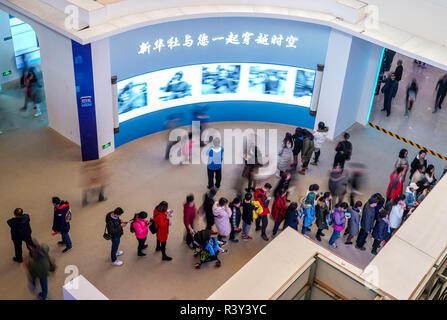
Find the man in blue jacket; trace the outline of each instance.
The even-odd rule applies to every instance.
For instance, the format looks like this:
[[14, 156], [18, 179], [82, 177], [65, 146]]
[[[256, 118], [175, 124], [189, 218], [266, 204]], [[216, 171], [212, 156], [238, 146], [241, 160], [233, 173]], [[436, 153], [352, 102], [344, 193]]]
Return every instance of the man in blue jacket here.
[[372, 196], [365, 205], [363, 209], [363, 213], [361, 217], [361, 221], [360, 224], [361, 228], [356, 242], [356, 248], [363, 251], [367, 249], [364, 246], [366, 239], [368, 235], [373, 229], [376, 216], [375, 208], [378, 202], [378, 199]]
[[53, 225], [52, 230], [55, 232], [60, 233], [62, 237], [62, 241], [59, 241], [58, 244], [65, 245], [67, 247], [61, 252], [64, 253], [68, 251], [72, 248], [72, 243], [69, 235], [70, 225], [69, 221], [71, 220], [71, 212], [70, 207], [68, 202], [61, 199], [57, 197], [53, 197], [52, 201], [54, 208], [54, 214]]
[[[220, 139], [216, 137], [213, 141], [213, 147], [207, 150], [208, 162], [207, 166], [208, 180], [208, 184], [207, 189], [211, 189], [215, 186], [217, 189], [220, 188], [221, 180], [221, 172], [223, 157], [224, 148], [220, 146]], [[214, 185], [214, 175], [216, 177], [216, 181]]]
[[11, 237], [14, 244], [15, 252], [15, 256], [13, 259], [14, 261], [19, 263], [23, 262], [22, 249], [22, 242], [25, 242], [28, 250], [31, 250], [32, 241], [31, 236], [30, 218], [29, 215], [23, 213], [23, 209], [17, 207], [14, 211], [14, 218], [9, 219], [7, 222], [11, 230]]

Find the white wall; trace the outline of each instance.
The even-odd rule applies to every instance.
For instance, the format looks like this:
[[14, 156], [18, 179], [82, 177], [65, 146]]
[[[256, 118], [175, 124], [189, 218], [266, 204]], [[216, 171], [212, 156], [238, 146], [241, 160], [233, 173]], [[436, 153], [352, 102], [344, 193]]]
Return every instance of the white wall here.
[[447, 46], [447, 38], [446, 34], [447, 0], [362, 0], [369, 4], [378, 6], [379, 12], [379, 21], [398, 28], [407, 32], [412, 33], [423, 38], [432, 39]]
[[329, 40], [327, 54], [321, 88], [318, 108], [315, 125], [316, 128], [321, 120], [329, 127], [328, 138], [332, 139], [336, 138], [336, 125], [340, 107], [344, 84], [346, 71], [348, 64], [352, 41], [352, 36], [332, 29]]
[[343, 88], [343, 92], [336, 124], [335, 133], [335, 137], [341, 134], [355, 123], [360, 118], [360, 123], [365, 124], [370, 105], [372, 93], [374, 91], [374, 87], [380, 56], [380, 47], [356, 37], [353, 37]]
[[330, 36], [324, 70], [315, 127], [316, 128], [321, 120], [329, 127], [328, 138], [335, 139], [355, 123], [358, 122], [365, 126], [369, 110], [372, 95], [376, 78], [382, 48], [374, 44], [333, 29]]
[[[0, 10], [0, 84], [15, 80], [21, 77], [21, 71], [16, 68], [14, 47], [12, 39], [8, 40], [3, 40], [6, 38], [11, 36], [11, 31], [9, 19], [9, 14]], [[10, 70], [13, 72], [7, 76], [3, 76], [2, 73]]]
[[41, 51], [41, 59], [42, 71], [44, 82], [47, 107], [48, 113], [49, 126], [62, 135], [80, 146], [80, 137], [77, 107], [76, 88], [75, 83], [71, 40], [39, 24], [33, 25], [39, 40]]
[[[105, 39], [91, 44], [93, 72], [96, 118], [98, 138], [98, 143], [99, 159], [114, 151], [114, 138], [112, 98], [111, 75], [110, 52], [109, 39]], [[102, 145], [111, 142], [111, 146], [103, 150]]]

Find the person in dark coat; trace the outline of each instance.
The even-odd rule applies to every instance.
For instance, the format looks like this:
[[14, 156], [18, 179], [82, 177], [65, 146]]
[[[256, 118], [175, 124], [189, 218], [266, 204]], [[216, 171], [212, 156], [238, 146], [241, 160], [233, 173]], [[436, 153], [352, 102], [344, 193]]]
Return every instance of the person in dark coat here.
[[357, 248], [363, 251], [367, 249], [364, 246], [366, 239], [368, 235], [372, 230], [374, 226], [374, 222], [376, 217], [375, 207], [377, 207], [378, 199], [372, 196], [365, 205], [363, 209], [363, 213], [361, 217], [360, 225], [361, 227], [356, 243], [356, 248]]
[[61, 234], [62, 240], [57, 243], [61, 245], [66, 245], [66, 248], [61, 252], [64, 253], [68, 251], [72, 248], [72, 243], [69, 235], [71, 215], [70, 206], [68, 202], [57, 197], [53, 197], [52, 201], [54, 208], [54, 214], [53, 225], [52, 230]]
[[395, 51], [389, 49], [385, 49], [383, 60], [383, 64], [382, 67], [385, 72], [388, 72], [391, 68], [394, 57], [396, 53]]
[[119, 266], [123, 264], [123, 261], [117, 260], [117, 256], [123, 255], [123, 251], [118, 251], [121, 236], [123, 235], [123, 229], [126, 225], [126, 223], [121, 221], [120, 217], [124, 212], [122, 208], [118, 207], [113, 211], [108, 213], [105, 218], [106, 224], [106, 229], [111, 238], [112, 245], [111, 250], [111, 255], [112, 265]]
[[345, 132], [343, 135], [343, 141], [339, 142], [335, 150], [336, 154], [334, 158], [333, 168], [337, 167], [339, 164], [343, 170], [345, 162], [346, 161], [351, 159], [352, 151], [352, 146], [351, 142], [348, 141], [350, 137], [349, 133]]
[[301, 151], [303, 144], [304, 137], [304, 133], [302, 129], [298, 127], [297, 129], [296, 127], [295, 133], [292, 137], [293, 143], [293, 151], [292, 149], [293, 157], [293, 162], [292, 166], [296, 169], [298, 164], [298, 155]]
[[13, 257], [14, 262], [23, 263], [22, 248], [22, 242], [26, 242], [25, 243], [29, 251], [31, 250], [32, 240], [31, 235], [32, 231], [30, 225], [30, 218], [28, 214], [24, 214], [22, 208], [16, 208], [14, 211], [14, 218], [9, 219], [7, 222], [8, 225], [11, 229], [11, 238], [14, 244], [15, 252], [15, 257]]
[[290, 227], [298, 231], [298, 223], [299, 225], [298, 218], [299, 215], [298, 210], [298, 205], [296, 202], [292, 202], [288, 207], [286, 211], [284, 226], [283, 230], [284, 229], [288, 227]]
[[321, 236], [325, 236], [322, 231], [328, 229], [328, 226], [326, 220], [328, 213], [329, 215], [330, 209], [328, 203], [330, 203], [332, 197], [330, 192], [326, 192], [321, 196], [317, 199], [317, 203], [315, 208], [316, 214], [316, 224], [318, 228], [318, 230], [316, 234], [316, 239], [321, 242]]
[[232, 212], [232, 214], [230, 218], [230, 222], [232, 229], [231, 233], [230, 234], [229, 240], [233, 242], [239, 242], [239, 240], [235, 238], [236, 233], [237, 233], [241, 231], [240, 225], [241, 219], [241, 202], [240, 198], [236, 197], [230, 204], [229, 206]]
[[388, 212], [384, 209], [382, 209], [379, 213], [378, 217], [375, 224], [372, 234], [372, 236], [374, 240], [371, 253], [375, 255], [377, 254], [377, 250], [381, 242], [387, 239], [387, 236], [389, 227]]
[[409, 179], [411, 180], [414, 174], [418, 169], [419, 165], [421, 165], [427, 168], [426, 151], [422, 150], [420, 150], [418, 154], [413, 160], [411, 163], [410, 168], [410, 174]]
[[205, 194], [204, 199], [204, 201], [202, 205], [203, 211], [205, 212], [206, 222], [206, 229], [210, 230], [214, 234], [218, 233], [216, 231], [212, 230], [212, 226], [214, 225], [214, 216], [212, 208], [213, 208], [214, 202], [214, 198], [216, 194], [216, 191], [213, 187], [209, 192]]
[[403, 73], [403, 61], [398, 59], [397, 66], [394, 72], [396, 81], [401, 81]]
[[348, 226], [347, 230], [349, 234], [345, 243], [347, 245], [351, 245], [352, 243], [352, 239], [357, 236], [358, 236], [359, 232], [360, 220], [362, 209], [361, 210], [362, 205], [363, 205], [361, 201], [356, 201], [355, 205], [348, 209], [348, 211], [351, 215], [348, 222]]
[[433, 113], [436, 113], [438, 109], [441, 109], [441, 106], [447, 94], [447, 74], [445, 74], [437, 83], [435, 90], [437, 91], [434, 110]]
[[396, 95], [397, 94], [398, 86], [398, 81], [396, 81], [396, 78], [394, 73], [392, 73], [389, 78], [386, 79], [384, 87], [380, 90], [384, 93], [384, 105], [383, 109], [380, 110], [382, 111], [386, 111], [387, 113], [387, 117], [390, 115], [392, 100]]

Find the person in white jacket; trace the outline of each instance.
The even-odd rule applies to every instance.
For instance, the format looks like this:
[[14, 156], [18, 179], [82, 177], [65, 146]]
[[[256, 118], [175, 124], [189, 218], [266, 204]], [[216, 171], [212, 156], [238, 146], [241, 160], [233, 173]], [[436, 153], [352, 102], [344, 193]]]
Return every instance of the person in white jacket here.
[[401, 195], [394, 200], [393, 206], [391, 210], [389, 218], [390, 226], [390, 233], [389, 233], [387, 241], [389, 240], [395, 230], [401, 226], [403, 214], [406, 206], [405, 201], [405, 196]]
[[314, 162], [310, 163], [313, 165], [317, 165], [317, 164], [319, 160], [321, 150], [320, 150], [322, 146], [325, 141], [328, 134], [328, 130], [329, 128], [325, 126], [324, 122], [319, 122], [318, 126], [318, 130], [314, 133]]

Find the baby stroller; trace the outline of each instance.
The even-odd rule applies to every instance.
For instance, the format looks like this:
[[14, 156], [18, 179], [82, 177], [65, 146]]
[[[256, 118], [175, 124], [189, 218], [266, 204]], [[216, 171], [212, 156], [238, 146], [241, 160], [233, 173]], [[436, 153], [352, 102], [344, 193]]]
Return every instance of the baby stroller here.
[[211, 237], [211, 231], [206, 229], [198, 232], [194, 234], [193, 238], [196, 249], [194, 256], [199, 256], [199, 262], [195, 264], [195, 269], [200, 269], [201, 264], [212, 261], [216, 261], [215, 266], [217, 268], [221, 266], [221, 261], [218, 259], [219, 247], [216, 237]]

